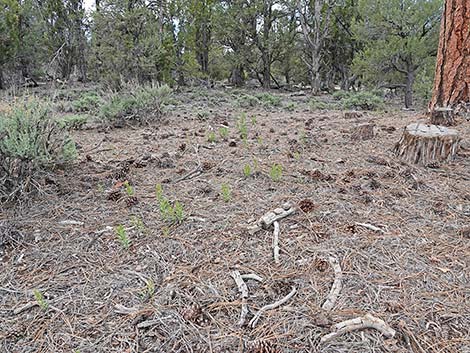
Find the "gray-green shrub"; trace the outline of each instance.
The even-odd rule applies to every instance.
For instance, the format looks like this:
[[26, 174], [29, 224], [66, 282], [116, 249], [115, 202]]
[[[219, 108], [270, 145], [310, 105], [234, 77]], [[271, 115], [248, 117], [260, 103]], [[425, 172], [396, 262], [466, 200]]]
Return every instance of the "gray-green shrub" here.
[[75, 145], [67, 133], [66, 128], [51, 116], [51, 105], [35, 99], [30, 99], [13, 104], [9, 110], [0, 112], [0, 199], [12, 199], [24, 192], [29, 192], [37, 186], [33, 178], [40, 172], [69, 162], [76, 158], [76, 152]]

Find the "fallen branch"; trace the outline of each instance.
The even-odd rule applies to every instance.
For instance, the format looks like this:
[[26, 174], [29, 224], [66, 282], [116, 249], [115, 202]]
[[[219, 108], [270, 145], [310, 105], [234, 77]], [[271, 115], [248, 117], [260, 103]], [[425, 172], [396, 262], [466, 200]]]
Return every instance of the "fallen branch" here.
[[265, 306], [260, 309], [251, 320], [249, 324], [250, 328], [254, 328], [261, 316], [263, 312], [277, 308], [284, 304], [295, 295], [296, 291], [296, 287], [293, 287], [291, 291], [287, 296], [276, 302]]
[[333, 308], [342, 288], [342, 270], [338, 260], [336, 257], [330, 256], [329, 261], [330, 265], [334, 268], [335, 278], [333, 284], [327, 297], [325, 301], [322, 306], [322, 309], [329, 311]]
[[33, 302], [29, 302], [22, 306], [13, 310], [13, 314], [16, 315], [17, 315], [36, 306], [39, 306], [39, 303], [36, 301], [31, 301]]
[[250, 234], [254, 234], [262, 229], [269, 229], [271, 225], [275, 222], [287, 217], [295, 212], [295, 208], [288, 203], [285, 203], [282, 208], [277, 208], [274, 210], [269, 212], [264, 215], [257, 221], [255, 225], [250, 226], [248, 229]]
[[248, 288], [241, 275], [239, 271], [232, 271], [231, 275], [235, 282], [237, 286], [240, 293], [242, 304], [241, 314], [240, 315], [239, 326], [243, 326], [245, 322], [246, 316], [248, 313], [248, 307], [247, 303], [248, 295]]
[[367, 313], [365, 316], [352, 319], [341, 322], [337, 324], [332, 327], [333, 332], [322, 337], [319, 343], [324, 343], [329, 341], [345, 333], [370, 328], [374, 329], [382, 333], [385, 337], [390, 338], [395, 336], [396, 331], [388, 325], [382, 320], [375, 317]]
[[356, 222], [355, 225], [360, 226], [361, 226], [370, 230], [383, 233], [384, 235], [385, 233], [386, 232], [382, 229], [371, 224], [365, 223], [360, 223]]
[[279, 242], [280, 226], [278, 221], [275, 221], [274, 223], [273, 242], [273, 254], [275, 263], [278, 264], [280, 263], [279, 257], [279, 253], [280, 249], [279, 246]]
[[138, 313], [141, 310], [137, 307], [133, 307], [129, 308], [121, 304], [116, 304], [114, 308], [114, 312], [118, 313], [116, 314], [130, 315]]

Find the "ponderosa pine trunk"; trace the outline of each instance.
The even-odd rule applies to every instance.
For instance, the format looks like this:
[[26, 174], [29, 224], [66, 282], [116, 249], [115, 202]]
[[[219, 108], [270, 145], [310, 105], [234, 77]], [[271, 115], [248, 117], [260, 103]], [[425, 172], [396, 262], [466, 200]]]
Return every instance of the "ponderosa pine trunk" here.
[[439, 45], [433, 94], [429, 107], [431, 114], [436, 108], [447, 107], [454, 108], [462, 103], [466, 104], [470, 103], [470, 2], [467, 0], [446, 0], [441, 24]]

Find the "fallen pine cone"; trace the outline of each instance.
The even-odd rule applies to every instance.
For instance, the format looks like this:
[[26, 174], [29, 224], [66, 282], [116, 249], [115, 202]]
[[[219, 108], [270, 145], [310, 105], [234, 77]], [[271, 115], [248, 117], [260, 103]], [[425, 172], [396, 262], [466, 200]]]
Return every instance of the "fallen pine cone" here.
[[125, 200], [127, 206], [130, 207], [137, 205], [139, 202], [138, 198], [135, 196], [128, 196]]
[[113, 201], [118, 201], [123, 197], [122, 193], [120, 189], [115, 189], [110, 191], [107, 196], [107, 199]]
[[182, 315], [184, 320], [198, 324], [199, 326], [203, 326], [208, 324], [209, 322], [208, 318], [206, 316], [203, 312], [202, 308], [197, 304], [193, 304], [186, 308], [182, 311]]
[[305, 199], [299, 202], [299, 207], [303, 212], [308, 213], [312, 212], [314, 210], [315, 206], [313, 202], [312, 201], [308, 199]]
[[276, 344], [270, 341], [261, 340], [257, 340], [248, 344], [247, 345], [247, 353], [282, 353], [280, 349], [278, 349]]

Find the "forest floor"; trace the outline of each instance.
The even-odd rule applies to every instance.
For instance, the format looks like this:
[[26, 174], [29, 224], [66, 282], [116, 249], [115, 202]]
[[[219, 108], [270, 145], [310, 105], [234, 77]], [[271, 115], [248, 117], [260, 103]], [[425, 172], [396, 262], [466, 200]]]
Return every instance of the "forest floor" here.
[[[469, 157], [470, 123], [457, 125], [464, 147], [453, 163], [429, 167], [407, 165], [394, 158], [392, 151], [405, 125], [423, 118], [423, 113], [402, 111], [370, 112], [349, 119], [337, 110], [310, 111], [306, 96], [278, 93], [283, 105], [241, 108], [232, 105], [225, 92], [193, 90], [175, 95], [176, 104], [161, 122], [146, 126], [103, 129], [92, 124], [72, 133], [80, 148], [77, 163], [47, 181], [47, 186], [35, 200], [2, 210], [0, 236], [0, 352], [413, 352], [417, 353], [470, 352], [470, 228], [470, 161]], [[370, 313], [397, 331], [391, 339], [372, 329], [343, 334], [323, 344], [319, 339], [331, 331], [331, 325]], [[297, 211], [280, 221], [280, 263], [273, 262], [272, 229], [248, 233], [249, 224], [289, 201]], [[164, 196], [183, 205], [185, 218], [180, 224], [162, 220], [155, 185], [161, 184]], [[231, 272], [261, 275], [263, 281], [247, 280], [249, 312], [244, 326], [239, 326], [242, 301]], [[328, 257], [336, 257], [342, 269], [342, 289], [332, 310], [321, 309], [336, 277]], [[363, 141], [351, 138], [353, 128], [362, 123], [375, 123], [376, 137]], [[295, 287], [295, 295], [278, 308], [263, 312], [254, 328], [247, 325], [259, 308], [284, 298]], [[119, 240], [115, 229], [121, 224], [131, 242], [127, 250]], [[246, 113], [247, 139], [240, 138], [241, 114]], [[219, 128], [227, 126], [229, 135], [222, 139]], [[123, 182], [127, 180], [134, 190], [127, 195]], [[379, 228], [375, 231], [356, 223], [368, 223]], [[274, 164], [283, 165], [281, 174], [272, 168]]]

